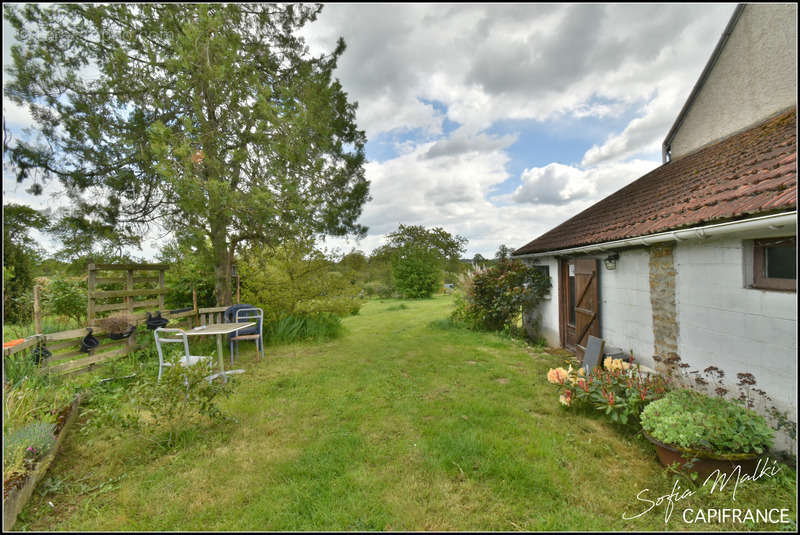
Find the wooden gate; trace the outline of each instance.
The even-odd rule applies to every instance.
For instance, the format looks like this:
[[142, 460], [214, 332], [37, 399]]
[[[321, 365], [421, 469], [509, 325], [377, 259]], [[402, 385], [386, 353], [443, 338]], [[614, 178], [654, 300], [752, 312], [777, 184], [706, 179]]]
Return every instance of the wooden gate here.
[[598, 260], [593, 258], [583, 258], [574, 260], [575, 270], [575, 289], [576, 293], [575, 308], [576, 355], [582, 362], [589, 335], [600, 337], [599, 309]]

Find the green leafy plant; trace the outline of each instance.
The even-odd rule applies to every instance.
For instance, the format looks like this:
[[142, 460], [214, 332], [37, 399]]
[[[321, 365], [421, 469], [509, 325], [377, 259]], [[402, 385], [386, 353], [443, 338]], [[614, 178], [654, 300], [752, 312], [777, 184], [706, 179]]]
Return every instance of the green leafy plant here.
[[402, 296], [408, 298], [426, 298], [431, 297], [440, 284], [442, 272], [441, 261], [436, 253], [419, 247], [407, 247], [395, 255], [392, 260], [392, 272], [395, 287]]
[[329, 313], [319, 313], [308, 315], [286, 315], [265, 326], [265, 331], [264, 335], [267, 342], [274, 345], [298, 342], [308, 340], [321, 341], [335, 338], [341, 335], [343, 331], [341, 320], [337, 315]]
[[461, 277], [460, 284], [464, 292], [463, 297], [457, 300], [453, 318], [465, 322], [476, 329], [499, 330], [510, 331], [514, 329], [524, 310], [535, 308], [541, 302], [551, 285], [549, 277], [542, 272], [517, 260], [513, 260], [501, 256], [493, 266], [486, 268], [477, 268]]
[[74, 320], [80, 323], [86, 316], [87, 304], [87, 291], [85, 281], [79, 279], [60, 276], [56, 276], [50, 280], [44, 291], [43, 299], [46, 310], [50, 313], [66, 317]]
[[559, 399], [562, 404], [569, 407], [591, 407], [604, 413], [613, 423], [637, 425], [641, 414], [647, 404], [664, 396], [668, 390], [668, 383], [661, 376], [652, 376], [640, 373], [639, 368], [619, 359], [606, 359], [612, 361], [605, 367], [596, 367], [587, 376], [581, 367], [574, 371], [570, 365], [568, 369], [558, 368], [549, 370], [547, 377], [549, 382], [563, 388]]
[[3, 434], [3, 445], [4, 479], [16, 472], [21, 472], [28, 468], [51, 449], [55, 442], [54, 432], [54, 424], [41, 422], [35, 422]]
[[641, 415], [641, 423], [643, 428], [649, 435], [665, 444], [691, 450], [703, 450], [718, 454], [745, 453], [762, 453], [772, 446], [774, 434], [764, 417], [737, 403], [728, 399], [710, 397], [694, 390], [682, 389], [670, 392], [663, 399], [655, 401], [646, 406]]
[[230, 376], [226, 383], [219, 380], [209, 381], [205, 379], [213, 372], [202, 363], [187, 367], [180, 366], [177, 351], [167, 358], [173, 365], [166, 367], [160, 380], [154, 375], [148, 375], [131, 387], [131, 405], [137, 413], [139, 424], [151, 440], [167, 448], [172, 448], [178, 445], [182, 436], [201, 419], [220, 420], [226, 418], [216, 403], [218, 397], [231, 395], [233, 380]]

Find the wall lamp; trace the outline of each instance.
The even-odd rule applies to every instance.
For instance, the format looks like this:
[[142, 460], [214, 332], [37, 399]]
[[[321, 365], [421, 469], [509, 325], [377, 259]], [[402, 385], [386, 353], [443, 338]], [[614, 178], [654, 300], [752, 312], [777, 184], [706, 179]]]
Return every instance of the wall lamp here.
[[617, 261], [619, 258], [619, 253], [614, 253], [604, 259], [604, 263], [607, 270], [615, 270], [616, 268]]

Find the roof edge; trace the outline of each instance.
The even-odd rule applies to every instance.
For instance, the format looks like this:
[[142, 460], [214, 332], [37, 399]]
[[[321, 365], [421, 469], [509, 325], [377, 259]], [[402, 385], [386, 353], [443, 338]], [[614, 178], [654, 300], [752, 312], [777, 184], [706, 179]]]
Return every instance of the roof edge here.
[[695, 99], [704, 85], [711, 71], [715, 65], [725, 45], [741, 15], [745, 7], [745, 3], [740, 3], [736, 7], [717, 44], [696, 83], [664, 140], [662, 144], [662, 165], [671, 160], [669, 157], [669, 151], [671, 142], [684, 120]]
[[512, 257], [517, 259], [550, 256], [560, 256], [566, 254], [576, 254], [602, 252], [634, 246], [647, 246], [668, 241], [674, 241], [678, 242], [696, 239], [705, 239], [722, 236], [738, 232], [742, 230], [764, 229], [777, 230], [789, 225], [797, 233], [797, 209], [788, 211], [784, 210], [765, 215], [757, 215], [735, 220], [692, 226], [655, 233], [609, 241], [561, 249], [553, 249], [516, 255], [512, 252]]

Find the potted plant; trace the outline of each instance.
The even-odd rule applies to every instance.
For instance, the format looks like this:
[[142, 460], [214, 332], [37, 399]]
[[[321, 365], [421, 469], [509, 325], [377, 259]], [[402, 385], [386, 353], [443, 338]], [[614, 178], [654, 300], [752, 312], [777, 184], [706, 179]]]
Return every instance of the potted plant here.
[[758, 457], [772, 446], [774, 434], [764, 417], [734, 401], [718, 397], [710, 397], [693, 390], [680, 389], [669, 392], [661, 399], [649, 403], [642, 412], [640, 421], [646, 438], [655, 445], [660, 462], [667, 467], [677, 462], [682, 467], [705, 478], [716, 469], [729, 474], [740, 464], [742, 473], [749, 473], [756, 469]]
[[127, 315], [116, 315], [103, 318], [97, 320], [97, 324], [108, 332], [109, 339], [117, 340], [127, 338], [135, 331], [136, 327], [132, 323], [130, 319]]

